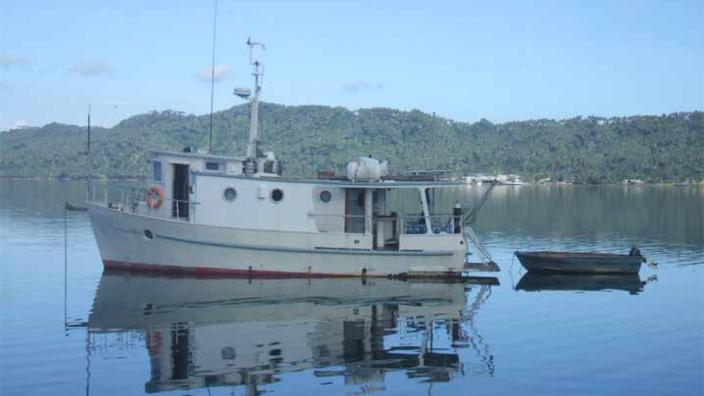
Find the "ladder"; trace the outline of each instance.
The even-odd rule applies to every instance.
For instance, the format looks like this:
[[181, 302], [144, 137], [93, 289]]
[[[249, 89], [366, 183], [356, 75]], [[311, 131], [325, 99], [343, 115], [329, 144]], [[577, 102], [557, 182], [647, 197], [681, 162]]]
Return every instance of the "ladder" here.
[[464, 229], [463, 235], [465, 240], [470, 240], [476, 247], [479, 254], [484, 262], [489, 263], [493, 262], [492, 258], [490, 254], [481, 244], [476, 234], [470, 225], [466, 224], [463, 229]]
[[493, 190], [497, 182], [492, 182], [488, 189], [484, 193], [471, 210], [463, 217], [463, 234], [465, 241], [469, 240], [475, 245], [480, 256], [483, 262], [488, 263], [493, 263], [491, 255], [481, 244], [476, 234], [471, 226], [476, 222], [480, 210], [486, 202], [489, 196]]

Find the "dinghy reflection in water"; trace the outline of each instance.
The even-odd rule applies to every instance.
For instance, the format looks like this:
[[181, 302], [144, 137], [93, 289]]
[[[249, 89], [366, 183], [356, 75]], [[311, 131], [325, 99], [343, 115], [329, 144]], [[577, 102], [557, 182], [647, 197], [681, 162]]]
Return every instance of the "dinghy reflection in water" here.
[[602, 291], [607, 290], [626, 291], [632, 294], [638, 294], [643, 291], [644, 286], [649, 281], [641, 281], [639, 274], [580, 274], [538, 273], [528, 272], [521, 278], [516, 286], [516, 290], [533, 291]]
[[[316, 377], [343, 376], [346, 384], [382, 386], [387, 372], [401, 369], [411, 377], [433, 382], [447, 381], [464, 374], [493, 376], [494, 360], [488, 346], [478, 333], [473, 320], [481, 305], [490, 295], [490, 285], [475, 286], [441, 283], [418, 283], [381, 279], [365, 281], [358, 280], [292, 279], [251, 282], [245, 279], [205, 279], [132, 276], [107, 272], [102, 276], [89, 320], [92, 343], [106, 343], [100, 338], [115, 335], [125, 339], [124, 333], [142, 335], [150, 360], [150, 377], [145, 386], [147, 392], [218, 386], [245, 386], [251, 391], [261, 385], [286, 380], [281, 374], [311, 369]], [[473, 353], [463, 355], [477, 358], [464, 362], [459, 352], [464, 348], [474, 348]]]

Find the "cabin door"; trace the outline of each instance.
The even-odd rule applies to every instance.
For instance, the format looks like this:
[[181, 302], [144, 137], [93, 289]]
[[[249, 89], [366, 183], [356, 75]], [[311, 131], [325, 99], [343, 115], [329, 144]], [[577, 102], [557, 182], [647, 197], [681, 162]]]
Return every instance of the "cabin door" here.
[[172, 217], [189, 219], [189, 164], [173, 164], [174, 169], [173, 176], [173, 190]]
[[350, 233], [365, 233], [365, 221], [364, 217], [365, 213], [365, 202], [364, 198], [365, 194], [365, 189], [346, 189], [345, 198], [345, 232]]

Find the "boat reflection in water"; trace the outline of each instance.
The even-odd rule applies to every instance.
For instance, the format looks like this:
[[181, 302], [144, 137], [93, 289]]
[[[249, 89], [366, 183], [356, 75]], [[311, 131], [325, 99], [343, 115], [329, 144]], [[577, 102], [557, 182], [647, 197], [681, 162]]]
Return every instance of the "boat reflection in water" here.
[[516, 286], [516, 290], [533, 291], [603, 291], [609, 290], [626, 291], [631, 294], [638, 294], [643, 291], [644, 287], [649, 281], [653, 281], [657, 279], [654, 275], [643, 282], [638, 274], [554, 274], [534, 273], [528, 272], [521, 278]]
[[[345, 384], [374, 389], [382, 386], [386, 371], [404, 370], [409, 377], [429, 382], [448, 381], [459, 375], [493, 376], [494, 370], [493, 356], [474, 326], [473, 318], [491, 293], [491, 285], [477, 285], [409, 282], [385, 279], [311, 279], [261, 280], [148, 277], [106, 272], [100, 281], [88, 325], [91, 335], [137, 333], [137, 339], [143, 338], [150, 360], [151, 374], [144, 387], [147, 392], [219, 386], [242, 386], [255, 393], [259, 385], [286, 380], [281, 374], [311, 369], [317, 378], [343, 376]], [[475, 353], [462, 354], [471, 361], [463, 361], [459, 353], [461, 348], [473, 348]]]

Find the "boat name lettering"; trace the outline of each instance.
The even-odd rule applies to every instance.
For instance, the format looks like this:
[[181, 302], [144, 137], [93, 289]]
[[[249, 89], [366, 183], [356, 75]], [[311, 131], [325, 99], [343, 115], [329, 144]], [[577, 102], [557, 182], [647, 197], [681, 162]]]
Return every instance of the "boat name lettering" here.
[[119, 227], [113, 227], [113, 231], [117, 232], [118, 233], [128, 234], [135, 235], [139, 235], [141, 234], [139, 230]]

